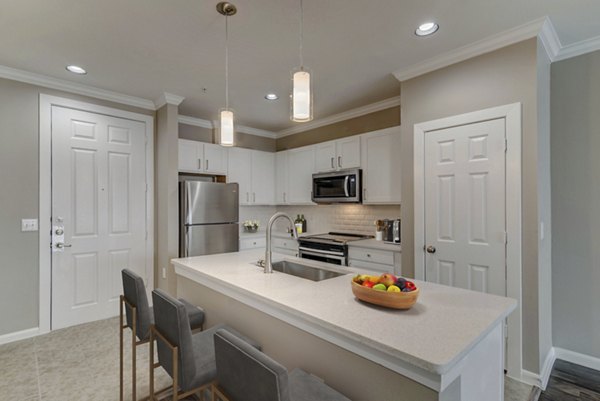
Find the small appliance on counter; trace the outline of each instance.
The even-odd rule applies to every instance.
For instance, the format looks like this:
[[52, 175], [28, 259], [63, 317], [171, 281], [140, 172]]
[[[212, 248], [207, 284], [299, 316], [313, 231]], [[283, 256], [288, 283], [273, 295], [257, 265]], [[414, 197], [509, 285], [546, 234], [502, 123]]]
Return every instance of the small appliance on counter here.
[[400, 236], [401, 228], [401, 220], [399, 219], [390, 220], [386, 218], [383, 222], [383, 241], [386, 243], [396, 244], [400, 244], [401, 240], [401, 234]]

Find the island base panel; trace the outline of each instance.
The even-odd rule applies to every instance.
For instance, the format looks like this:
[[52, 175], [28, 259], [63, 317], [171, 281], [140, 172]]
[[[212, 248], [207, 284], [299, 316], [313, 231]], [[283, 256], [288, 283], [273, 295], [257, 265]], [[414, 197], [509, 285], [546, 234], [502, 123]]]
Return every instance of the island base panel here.
[[203, 307], [206, 312], [206, 327], [221, 323], [227, 324], [260, 343], [264, 352], [284, 365], [289, 370], [299, 367], [325, 380], [328, 385], [339, 391], [354, 401], [392, 400], [397, 401], [438, 401], [442, 399], [438, 393], [414, 381], [282, 321], [186, 278], [178, 276], [177, 280], [178, 296]]

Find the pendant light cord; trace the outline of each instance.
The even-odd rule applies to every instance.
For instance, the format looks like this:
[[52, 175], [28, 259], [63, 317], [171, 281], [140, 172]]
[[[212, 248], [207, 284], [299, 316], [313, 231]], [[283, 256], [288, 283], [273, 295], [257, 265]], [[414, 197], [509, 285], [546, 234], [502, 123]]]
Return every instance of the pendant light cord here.
[[303, 70], [303, 0], [300, 0], [300, 44], [299, 48], [300, 58], [300, 69]]
[[226, 36], [225, 53], [225, 70], [226, 80], [225, 84], [226, 92], [226, 107], [227, 111], [229, 109], [229, 105], [228, 101], [229, 95], [228, 74], [228, 17], [226, 14], [225, 19]]

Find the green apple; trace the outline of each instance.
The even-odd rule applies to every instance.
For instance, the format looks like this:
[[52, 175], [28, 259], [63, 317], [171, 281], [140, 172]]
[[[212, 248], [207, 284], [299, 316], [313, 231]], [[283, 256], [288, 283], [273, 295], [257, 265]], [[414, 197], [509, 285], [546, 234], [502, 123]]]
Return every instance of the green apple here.
[[387, 288], [384, 284], [380, 283], [379, 283], [371, 287], [375, 290], [380, 291], [386, 291], [387, 289]]

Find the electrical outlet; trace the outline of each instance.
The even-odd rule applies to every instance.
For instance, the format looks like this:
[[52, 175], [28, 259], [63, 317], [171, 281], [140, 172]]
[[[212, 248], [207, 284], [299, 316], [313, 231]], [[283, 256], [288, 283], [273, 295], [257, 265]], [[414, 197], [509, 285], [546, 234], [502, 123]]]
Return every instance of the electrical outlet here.
[[36, 219], [22, 219], [21, 224], [21, 231], [24, 232], [34, 231], [38, 231], [38, 220]]
[[166, 268], [163, 267], [162, 270], [162, 278], [165, 279], [166, 279]]

